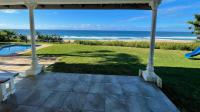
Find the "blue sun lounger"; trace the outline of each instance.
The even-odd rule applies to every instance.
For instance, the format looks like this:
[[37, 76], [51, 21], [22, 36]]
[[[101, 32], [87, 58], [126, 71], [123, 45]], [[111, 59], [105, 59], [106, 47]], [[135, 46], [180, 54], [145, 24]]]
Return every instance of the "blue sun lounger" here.
[[200, 55], [200, 47], [198, 47], [198, 48], [191, 52], [186, 54], [185, 55], [186, 58], [190, 58], [195, 56]]

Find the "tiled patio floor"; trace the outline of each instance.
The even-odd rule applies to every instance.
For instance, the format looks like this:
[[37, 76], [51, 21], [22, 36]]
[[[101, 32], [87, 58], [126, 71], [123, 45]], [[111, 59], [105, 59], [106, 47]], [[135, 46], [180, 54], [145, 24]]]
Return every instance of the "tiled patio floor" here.
[[0, 104], [0, 112], [176, 112], [178, 111], [168, 98], [155, 86], [145, 82], [139, 77], [135, 76], [125, 76], [103, 75], [89, 75], [83, 74], [49, 73], [44, 73], [35, 77], [25, 78], [16, 78], [16, 94], [11, 96], [7, 101]]

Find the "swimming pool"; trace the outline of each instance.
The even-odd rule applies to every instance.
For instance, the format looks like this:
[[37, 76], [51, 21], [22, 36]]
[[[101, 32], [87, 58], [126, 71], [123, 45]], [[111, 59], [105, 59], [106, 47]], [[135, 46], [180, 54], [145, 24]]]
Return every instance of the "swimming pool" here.
[[1, 47], [0, 48], [0, 56], [3, 56], [14, 55], [20, 52], [21, 52], [31, 49], [31, 45], [6, 45]]

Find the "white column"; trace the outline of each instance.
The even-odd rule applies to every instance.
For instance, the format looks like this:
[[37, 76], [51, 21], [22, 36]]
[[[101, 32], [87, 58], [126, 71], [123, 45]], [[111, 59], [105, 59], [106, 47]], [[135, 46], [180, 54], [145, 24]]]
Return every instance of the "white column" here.
[[36, 6], [36, 4], [30, 4], [28, 5], [29, 15], [30, 29], [31, 42], [32, 50], [32, 65], [33, 67], [36, 63], [37, 64], [36, 48], [35, 42], [36, 44], [35, 40], [35, 36], [36, 32], [35, 31], [34, 16], [34, 10]]
[[26, 75], [36, 75], [41, 72], [42, 68], [41, 70], [42, 66], [39, 65], [38, 62], [37, 56], [36, 53], [36, 43], [35, 39], [36, 33], [35, 29], [34, 16], [34, 10], [37, 6], [37, 3], [33, 1], [28, 2], [30, 1], [27, 2], [25, 3], [29, 11], [29, 16], [30, 28], [31, 44], [32, 48], [31, 46], [32, 50], [32, 58], [31, 67], [30, 69], [26, 71]]
[[152, 22], [151, 31], [150, 46], [149, 56], [148, 60], [147, 69], [148, 73], [150, 74], [154, 72], [154, 56], [155, 42], [156, 28], [157, 14], [157, 9], [158, 3], [154, 1], [154, 2], [151, 3], [152, 11]]
[[152, 82], [157, 84], [157, 86], [162, 87], [162, 80], [159, 76], [154, 73], [154, 54], [155, 42], [156, 26], [157, 12], [157, 8], [160, 2], [160, 0], [152, 0], [152, 3], [151, 1], [150, 5], [152, 9], [152, 24], [151, 31], [150, 46], [149, 55], [147, 67], [145, 71], [140, 70], [139, 73], [140, 77], [141, 75], [145, 81]]

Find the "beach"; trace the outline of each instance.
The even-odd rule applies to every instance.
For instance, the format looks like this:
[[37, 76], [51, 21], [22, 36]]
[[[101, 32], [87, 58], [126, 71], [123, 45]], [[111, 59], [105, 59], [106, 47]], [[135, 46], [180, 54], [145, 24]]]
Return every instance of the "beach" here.
[[[162, 39], [156, 39], [156, 42], [169, 42], [182, 43], [191, 43], [195, 41], [196, 40], [168, 40], [164, 39], [166, 40]], [[142, 40], [90, 40], [93, 41], [119, 41], [132, 42], [145, 41], [143, 42], [150, 41], [149, 39], [144, 39]], [[77, 40], [66, 39], [62, 40], [66, 43], [72, 43]]]

